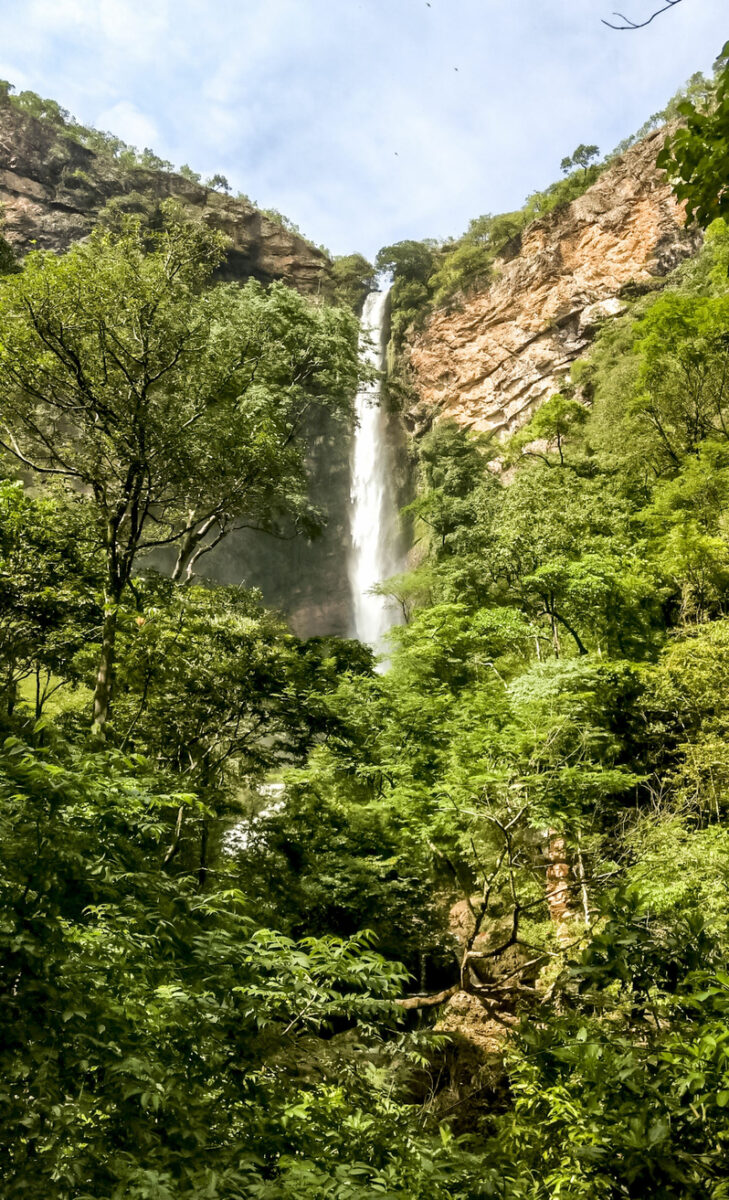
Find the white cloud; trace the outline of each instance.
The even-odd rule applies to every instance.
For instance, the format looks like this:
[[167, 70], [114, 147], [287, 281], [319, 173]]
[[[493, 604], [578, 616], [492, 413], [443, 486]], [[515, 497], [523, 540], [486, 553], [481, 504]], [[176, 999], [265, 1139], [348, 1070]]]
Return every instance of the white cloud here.
[[[528, 193], [557, 177], [559, 161], [580, 141], [597, 142], [606, 151], [639, 126], [697, 68], [709, 66], [720, 45], [726, 0], [691, 0], [635, 35], [612, 33], [599, 23], [615, 0], [547, 0], [431, 0], [294, 0], [3, 0], [4, 17], [1, 75], [56, 99], [81, 119], [109, 128], [127, 140], [206, 173], [222, 170], [236, 187], [285, 212], [314, 238], [341, 252], [357, 247], [370, 253], [396, 237], [458, 234], [476, 214], [516, 207]], [[639, 18], [654, 0], [621, 0]]]
[[144, 59], [159, 57], [164, 50], [165, 40], [170, 22], [170, 7], [167, 0], [96, 0], [95, 7], [101, 36], [114, 45], [134, 52]]
[[26, 20], [37, 28], [42, 28], [50, 33], [84, 25], [90, 27], [96, 24], [96, 14], [98, 6], [93, 0], [31, 0], [26, 9]]
[[55, 34], [71, 34], [82, 43], [93, 43], [102, 48], [122, 49], [137, 54], [142, 60], [159, 53], [160, 43], [169, 25], [169, 0], [52, 0], [30, 0], [26, 9], [26, 21], [47, 36]]
[[140, 148], [148, 147], [153, 149], [160, 144], [160, 134], [157, 125], [131, 102], [121, 101], [99, 113], [94, 122], [95, 127], [101, 130], [115, 133], [125, 141]]
[[0, 60], [0, 79], [10, 82], [14, 86], [17, 92], [31, 87], [31, 82], [30, 77], [15, 64], [9, 60]]

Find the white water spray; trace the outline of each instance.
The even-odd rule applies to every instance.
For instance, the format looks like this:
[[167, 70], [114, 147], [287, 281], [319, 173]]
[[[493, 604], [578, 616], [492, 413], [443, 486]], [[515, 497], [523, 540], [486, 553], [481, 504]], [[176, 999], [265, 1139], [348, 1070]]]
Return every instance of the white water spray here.
[[[351, 493], [351, 530], [352, 550], [349, 567], [349, 574], [354, 606], [354, 634], [359, 639], [381, 652], [385, 633], [400, 619], [397, 606], [383, 597], [371, 594], [371, 588], [402, 568], [398, 551], [398, 521], [391, 448], [388, 436], [388, 419], [380, 404], [381, 385], [378, 380], [361, 388], [356, 399], [356, 425], [353, 454]], [[378, 371], [384, 369], [385, 349], [384, 339], [388, 292], [371, 292], [366, 298], [361, 321], [364, 356]]]

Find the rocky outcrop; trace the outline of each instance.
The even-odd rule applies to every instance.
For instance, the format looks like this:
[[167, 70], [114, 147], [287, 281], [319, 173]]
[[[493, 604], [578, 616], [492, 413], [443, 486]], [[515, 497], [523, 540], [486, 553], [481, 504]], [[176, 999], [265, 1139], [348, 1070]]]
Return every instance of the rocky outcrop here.
[[103, 207], [115, 197], [138, 193], [154, 201], [173, 196], [192, 212], [224, 232], [231, 240], [224, 277], [242, 280], [252, 276], [266, 283], [280, 278], [305, 293], [315, 293], [329, 285], [331, 264], [326, 255], [243, 200], [230, 197], [189, 181], [178, 174], [139, 167], [123, 168], [110, 157], [95, 154], [48, 124], [22, 113], [10, 103], [0, 103], [0, 210], [6, 238], [20, 255], [32, 248], [63, 251], [90, 231]]
[[528, 227], [516, 252], [497, 261], [494, 280], [489, 288], [464, 300], [461, 306], [436, 312], [409, 349], [409, 364], [417, 399], [405, 417], [413, 430], [423, 429], [434, 419], [448, 417], [465, 426], [505, 436], [524, 423], [540, 402], [558, 390], [571, 363], [585, 351], [601, 322], [622, 313], [631, 284], [644, 287], [670, 271], [696, 248], [696, 238], [685, 230], [683, 211], [674, 199], [664, 173], [657, 170], [655, 160], [666, 130], [654, 133], [616, 160], [581, 197]]

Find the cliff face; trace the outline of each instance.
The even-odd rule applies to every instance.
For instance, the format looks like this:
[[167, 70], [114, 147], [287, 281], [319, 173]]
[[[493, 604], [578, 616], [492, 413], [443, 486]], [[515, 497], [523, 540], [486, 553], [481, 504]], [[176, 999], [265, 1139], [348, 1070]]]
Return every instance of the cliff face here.
[[0, 201], [4, 235], [20, 255], [32, 247], [62, 251], [89, 232], [105, 204], [114, 197], [136, 192], [154, 200], [173, 197], [232, 239], [224, 276], [232, 280], [254, 277], [266, 283], [279, 278], [307, 294], [327, 287], [331, 271], [327, 256], [244, 201], [229, 197], [191, 182], [180, 175], [136, 167], [122, 171], [118, 164], [89, 150], [40, 121], [18, 111], [12, 104], [0, 104]]
[[524, 233], [517, 254], [497, 261], [494, 281], [488, 289], [467, 299], [459, 309], [436, 312], [409, 349], [409, 361], [417, 398], [405, 418], [416, 431], [439, 417], [453, 418], [461, 425], [505, 435], [524, 424], [539, 403], [558, 390], [572, 361], [583, 353], [602, 320], [619, 314], [625, 307], [622, 297], [630, 284], [640, 285], [667, 273], [696, 249], [695, 239], [685, 231], [683, 215], [655, 161], [665, 131], [656, 131], [617, 160], [592, 187], [570, 205], [531, 225]]

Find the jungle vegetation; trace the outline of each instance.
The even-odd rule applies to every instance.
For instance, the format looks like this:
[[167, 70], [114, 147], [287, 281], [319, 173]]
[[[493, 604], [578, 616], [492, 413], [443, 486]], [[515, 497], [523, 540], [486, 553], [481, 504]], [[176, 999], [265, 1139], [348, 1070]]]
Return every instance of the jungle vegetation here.
[[[35, 251], [0, 277], [0, 370], [3, 456], [0, 483], [0, 923], [2, 1195], [10, 1200], [372, 1200], [726, 1198], [729, 1136], [729, 227], [721, 215], [708, 225], [702, 252], [605, 328], [563, 388], [505, 448], [444, 421], [420, 441], [418, 491], [410, 506], [418, 565], [383, 586], [402, 606], [387, 671], [377, 673], [368, 648], [341, 638], [298, 640], [250, 589], [201, 583], [194, 556], [238, 522], [309, 521], [301, 413], [314, 405], [346, 421], [359, 372], [356, 322], [348, 309], [315, 304], [284, 288], [212, 283], [221, 239], [169, 205], [159, 229], [132, 215], [61, 257]], [[464, 1040], [436, 1026], [446, 997], [489, 1032], [491, 1050], [464, 1060]], [[700, 213], [708, 183], [678, 152], [676, 180]], [[179, 569], [161, 574], [149, 554], [164, 544], [177, 548]], [[511, 463], [508, 487], [494, 469], [497, 454]], [[715, 141], [698, 108], [694, 136]], [[459, 905], [460, 937], [447, 911]]]

